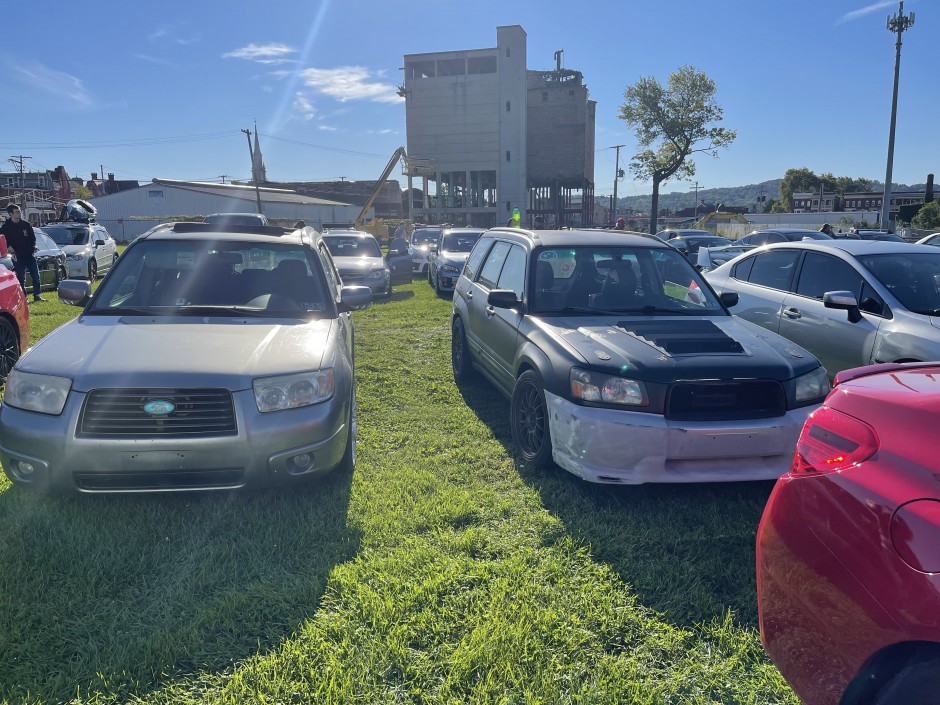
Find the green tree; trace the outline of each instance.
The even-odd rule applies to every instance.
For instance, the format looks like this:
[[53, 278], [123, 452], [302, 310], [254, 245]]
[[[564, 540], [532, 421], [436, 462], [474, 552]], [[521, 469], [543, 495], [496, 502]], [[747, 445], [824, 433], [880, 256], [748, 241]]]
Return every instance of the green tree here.
[[935, 200], [922, 206], [911, 222], [913, 228], [931, 230], [940, 229], [940, 207]]
[[793, 204], [792, 205], [793, 194], [799, 192], [819, 192], [820, 178], [810, 169], [804, 167], [790, 169], [786, 171], [779, 188], [781, 212], [792, 212]]
[[75, 182], [71, 183], [71, 189], [73, 197], [79, 199], [88, 199], [92, 197], [91, 191], [85, 186]]
[[674, 176], [676, 180], [687, 179], [695, 174], [695, 163], [687, 158], [694, 152], [708, 152], [717, 157], [717, 149], [728, 147], [736, 137], [736, 132], [715, 125], [723, 120], [723, 110], [715, 100], [716, 84], [704, 73], [691, 66], [683, 66], [669, 76], [667, 85], [663, 86], [653, 77], [646, 77], [627, 87], [624, 94], [625, 102], [620, 106], [619, 117], [634, 129], [640, 151], [631, 158], [630, 169], [639, 180], [652, 180], [652, 202], [650, 212], [650, 231], [656, 233], [660, 184]]

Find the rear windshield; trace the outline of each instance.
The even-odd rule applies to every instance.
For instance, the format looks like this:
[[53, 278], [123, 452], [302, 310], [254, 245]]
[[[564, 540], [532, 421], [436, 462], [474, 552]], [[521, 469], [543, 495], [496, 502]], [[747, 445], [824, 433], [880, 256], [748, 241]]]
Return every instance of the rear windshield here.
[[334, 235], [332, 236], [324, 236], [323, 239], [333, 257], [381, 257], [381, 251], [377, 242], [373, 237], [347, 236]]
[[440, 234], [440, 230], [416, 230], [412, 233], [411, 240], [412, 245], [419, 245], [428, 244], [436, 242]]
[[444, 236], [442, 243], [442, 250], [453, 252], [470, 252], [481, 233], [452, 233]]

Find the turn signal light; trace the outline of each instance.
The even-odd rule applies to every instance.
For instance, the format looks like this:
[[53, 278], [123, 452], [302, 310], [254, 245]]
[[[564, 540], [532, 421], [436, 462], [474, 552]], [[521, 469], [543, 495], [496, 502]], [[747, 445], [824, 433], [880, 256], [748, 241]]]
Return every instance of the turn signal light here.
[[844, 470], [856, 466], [872, 457], [879, 449], [879, 442], [876, 432], [872, 427], [860, 420], [824, 405], [812, 413], [805, 423], [799, 439], [791, 468], [791, 474], [798, 476], [812, 476]]

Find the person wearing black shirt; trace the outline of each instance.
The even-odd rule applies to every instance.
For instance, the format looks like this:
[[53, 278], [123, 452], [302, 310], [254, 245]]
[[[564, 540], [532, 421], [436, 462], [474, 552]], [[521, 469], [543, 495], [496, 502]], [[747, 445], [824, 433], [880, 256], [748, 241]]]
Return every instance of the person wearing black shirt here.
[[36, 239], [34, 231], [29, 222], [22, 220], [19, 206], [12, 203], [6, 207], [9, 217], [0, 228], [0, 233], [5, 237], [7, 245], [15, 253], [14, 269], [21, 286], [26, 294], [25, 275], [27, 268], [32, 278], [33, 290], [33, 301], [47, 301], [41, 295], [40, 280], [37, 263], [34, 256], [36, 249]]

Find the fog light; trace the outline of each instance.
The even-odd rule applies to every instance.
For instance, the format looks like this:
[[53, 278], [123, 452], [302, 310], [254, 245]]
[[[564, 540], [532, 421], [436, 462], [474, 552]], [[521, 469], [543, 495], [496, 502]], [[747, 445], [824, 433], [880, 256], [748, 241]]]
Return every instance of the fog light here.
[[24, 476], [30, 476], [34, 472], [34, 468], [33, 464], [25, 461], [18, 461], [17, 466], [18, 473]]
[[304, 453], [294, 456], [290, 460], [291, 470], [295, 472], [302, 472], [308, 470], [313, 466], [314, 458], [313, 454], [309, 453]]

